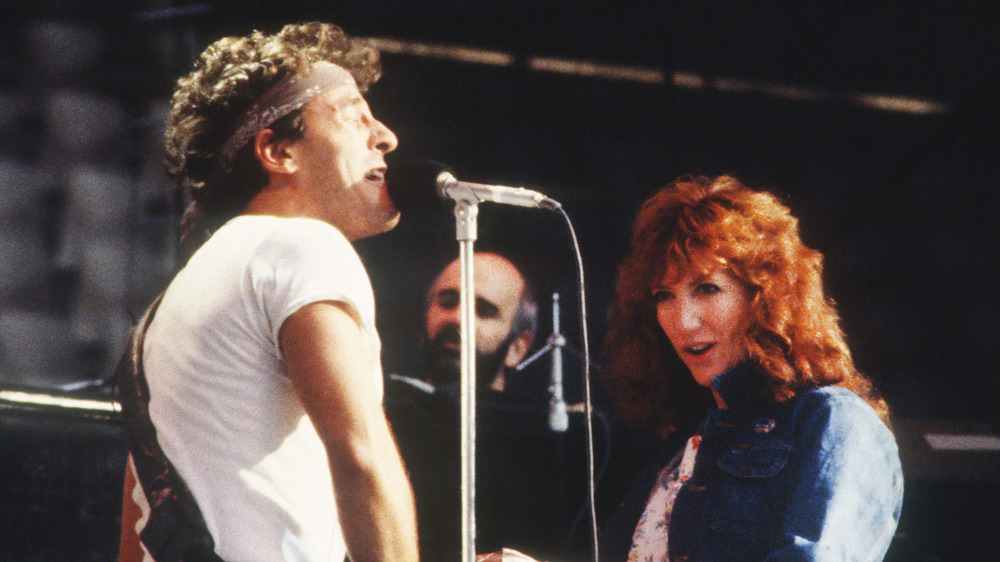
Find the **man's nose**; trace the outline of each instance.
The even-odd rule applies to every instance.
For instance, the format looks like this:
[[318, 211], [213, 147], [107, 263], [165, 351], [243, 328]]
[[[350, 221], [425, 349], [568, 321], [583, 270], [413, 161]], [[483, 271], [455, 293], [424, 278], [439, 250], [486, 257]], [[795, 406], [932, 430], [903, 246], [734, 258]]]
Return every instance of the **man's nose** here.
[[385, 125], [381, 121], [375, 120], [373, 125], [373, 136], [375, 147], [383, 153], [387, 153], [396, 149], [398, 145], [398, 139], [394, 133]]

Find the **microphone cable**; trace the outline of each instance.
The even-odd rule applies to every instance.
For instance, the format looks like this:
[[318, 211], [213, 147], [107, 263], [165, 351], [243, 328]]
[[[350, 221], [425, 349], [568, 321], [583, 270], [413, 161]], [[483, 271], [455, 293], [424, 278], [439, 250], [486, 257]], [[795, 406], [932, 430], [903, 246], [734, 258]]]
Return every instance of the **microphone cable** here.
[[[609, 463], [611, 451], [611, 444], [612, 434], [611, 423], [605, 414], [599, 410], [594, 410], [595, 417], [600, 421], [606, 449], [599, 466], [595, 471], [596, 475], [591, 484], [596, 486], [596, 483], [602, 480]], [[578, 528], [582, 520], [588, 511], [594, 516], [593, 505], [585, 500], [574, 518], [567, 532], [563, 543], [560, 549], [561, 555], [565, 556], [571, 547]], [[596, 562], [597, 556], [595, 548], [594, 557]]]
[[[583, 261], [578, 239], [571, 220], [565, 210], [561, 206], [556, 209], [563, 218], [572, 242], [572, 246], [577, 267], [576, 275], [578, 296], [580, 305], [581, 336], [582, 340], [584, 400], [585, 424], [587, 459], [587, 475], [588, 489], [587, 508], [589, 512], [591, 537], [593, 552], [593, 561], [598, 562], [598, 537], [595, 489], [596, 485], [595, 470], [595, 458], [593, 432], [593, 411], [590, 380], [590, 355], [586, 303]], [[574, 524], [568, 539], [570, 541], [576, 525]]]

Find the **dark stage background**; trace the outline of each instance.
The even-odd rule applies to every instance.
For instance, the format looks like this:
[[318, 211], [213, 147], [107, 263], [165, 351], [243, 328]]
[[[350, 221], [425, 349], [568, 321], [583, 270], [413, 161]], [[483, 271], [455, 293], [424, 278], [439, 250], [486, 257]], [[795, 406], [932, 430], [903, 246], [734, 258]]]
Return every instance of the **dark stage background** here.
[[[579, 235], [585, 270], [591, 347], [599, 347], [616, 264], [624, 252], [631, 215], [651, 191], [683, 173], [730, 174], [780, 194], [801, 219], [804, 239], [825, 254], [827, 292], [836, 300], [857, 364], [881, 388], [895, 414], [908, 479], [904, 519], [890, 556], [897, 560], [964, 560], [994, 558], [1000, 551], [995, 531], [1000, 521], [1000, 454], [927, 452], [922, 431], [995, 435], [1000, 416], [1000, 379], [997, 375], [1000, 306], [993, 255], [1000, 233], [996, 184], [998, 28], [985, 1], [771, 3], [446, 0], [321, 1], [317, 0], [181, 2], [138, 0], [101, 3], [44, 0], [5, 3], [0, 35], [0, 91], [8, 118], [0, 122], [0, 152], [7, 167], [51, 168], [49, 107], [34, 95], [68, 87], [115, 97], [123, 109], [118, 144], [99, 147], [81, 159], [96, 166], [114, 163], [130, 179], [123, 193], [140, 194], [123, 221], [129, 264], [135, 254], [159, 256], [159, 269], [138, 267], [122, 277], [120, 299], [80, 308], [90, 278], [87, 268], [64, 258], [75, 198], [64, 168], [41, 189], [32, 232], [40, 233], [47, 262], [37, 280], [15, 283], [23, 255], [4, 253], [3, 308], [59, 321], [113, 314], [129, 319], [169, 278], [173, 264], [168, 243], [179, 209], [154, 174], [160, 109], [172, 82], [211, 39], [256, 28], [272, 31], [288, 20], [321, 19], [341, 24], [351, 35], [501, 53], [504, 65], [457, 60], [453, 55], [418, 56], [383, 40], [383, 78], [367, 95], [373, 110], [401, 139], [391, 161], [426, 157], [452, 165], [461, 179], [535, 188], [562, 202]], [[10, 410], [0, 410], [2, 473], [0, 560], [106, 560], [114, 557], [117, 511], [122, 449], [116, 424]], [[358, 244], [375, 286], [386, 372], [411, 373], [419, 337], [424, 289], [441, 266], [457, 254], [452, 216], [443, 212], [405, 217], [397, 230]], [[480, 209], [478, 248], [510, 251], [525, 263], [545, 297], [556, 290], [563, 296], [562, 324], [572, 347], [582, 347], [570, 238], [558, 215], [485, 204]], [[38, 361], [15, 361], [31, 337], [0, 333], [6, 369], [0, 383], [39, 388], [84, 386], [109, 374], [122, 330], [120, 318], [107, 329], [96, 328], [67, 352], [58, 377], [39, 366], [54, 353], [37, 353]], [[100, 38], [100, 51], [88, 71], [67, 76], [43, 72], [44, 54], [70, 57], [72, 49], [48, 52], [40, 22], [78, 28]], [[613, 77], [537, 70], [539, 57], [632, 69]], [[72, 238], [85, 248], [98, 227]], [[552, 319], [543, 305], [543, 338]]]

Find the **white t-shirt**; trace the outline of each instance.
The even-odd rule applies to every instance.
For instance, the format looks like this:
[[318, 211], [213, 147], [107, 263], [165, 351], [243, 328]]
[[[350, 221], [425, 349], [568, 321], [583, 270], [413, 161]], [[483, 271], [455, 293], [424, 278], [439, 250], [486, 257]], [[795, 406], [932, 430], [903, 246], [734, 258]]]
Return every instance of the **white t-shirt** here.
[[333, 226], [314, 219], [240, 215], [218, 230], [177, 275], [165, 295], [146, 336], [144, 366], [150, 390], [150, 414], [163, 450], [192, 491], [222, 559], [237, 561], [343, 561], [346, 549], [338, 523], [326, 450], [288, 379], [279, 348], [278, 332], [285, 320], [302, 306], [322, 300], [347, 303], [362, 328], [364, 350], [374, 367], [371, 376], [381, 394], [380, 344], [374, 323], [374, 302], [370, 281], [360, 259], [348, 240]]

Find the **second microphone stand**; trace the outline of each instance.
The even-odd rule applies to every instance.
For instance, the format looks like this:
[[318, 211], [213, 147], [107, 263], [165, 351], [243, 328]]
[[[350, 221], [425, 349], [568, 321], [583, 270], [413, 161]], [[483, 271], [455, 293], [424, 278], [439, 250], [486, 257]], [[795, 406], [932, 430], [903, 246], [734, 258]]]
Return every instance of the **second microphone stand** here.
[[551, 361], [549, 395], [549, 428], [555, 432], [566, 432], [569, 426], [568, 407], [564, 397], [563, 368], [562, 352], [566, 344], [566, 339], [560, 332], [560, 316], [559, 293], [552, 293], [552, 320], [553, 330], [544, 347], [540, 349], [515, 367], [515, 371], [520, 371], [547, 353], [552, 353]]

